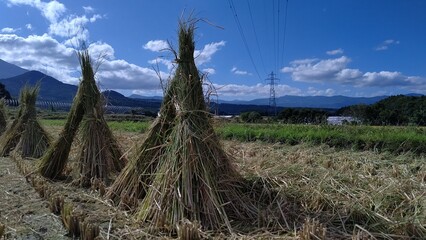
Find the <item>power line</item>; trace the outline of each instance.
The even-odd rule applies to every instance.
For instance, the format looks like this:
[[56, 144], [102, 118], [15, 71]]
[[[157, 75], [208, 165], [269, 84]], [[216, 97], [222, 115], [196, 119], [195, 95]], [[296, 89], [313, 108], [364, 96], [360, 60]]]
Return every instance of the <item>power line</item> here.
[[286, 37], [287, 20], [288, 12], [288, 4], [289, 0], [286, 0], [285, 11], [284, 22], [283, 39], [282, 44], [282, 48], [281, 61], [280, 59], [281, 64], [283, 64], [284, 58], [284, 53]]
[[245, 36], [240, 22], [237, 14], [235, 6], [232, 0], [228, 0], [232, 12], [240, 34], [243, 40], [243, 42], [248, 53], [250, 59], [256, 72], [258, 76], [259, 80], [261, 80], [261, 78], [253, 59], [252, 55], [248, 46], [248, 44]]
[[275, 14], [275, 0], [273, 0], [273, 9], [272, 13], [273, 29], [273, 50], [274, 66], [274, 70], [276, 70], [277, 66], [277, 59], [276, 54], [277, 50], [276, 33], [276, 25], [275, 23], [276, 19]]
[[281, 6], [280, 8], [281, 2], [282, 1], [278, 0], [278, 9], [277, 7], [278, 15], [277, 19], [278, 25], [278, 30], [277, 43], [278, 41], [277, 48], [277, 56], [276, 60], [277, 64], [277, 68], [275, 69], [278, 73], [281, 65], [280, 62], [280, 39], [281, 33], [280, 22], [281, 17], [280, 12]]
[[259, 43], [257, 34], [253, 19], [253, 17], [251, 9], [250, 1], [248, 0], [247, 1], [248, 7], [250, 15], [251, 22], [253, 31], [254, 31], [255, 38], [257, 46], [260, 56], [262, 65], [265, 72], [266, 74], [266, 70], [263, 58], [262, 52], [260, 48], [260, 44]]

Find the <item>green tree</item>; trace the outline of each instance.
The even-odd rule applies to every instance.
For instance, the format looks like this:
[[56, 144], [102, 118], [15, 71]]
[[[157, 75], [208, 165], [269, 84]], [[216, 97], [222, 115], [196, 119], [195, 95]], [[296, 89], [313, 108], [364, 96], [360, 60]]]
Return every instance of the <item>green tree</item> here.
[[244, 112], [240, 114], [240, 117], [241, 121], [249, 123], [253, 123], [260, 122], [260, 121], [262, 118], [261, 114], [260, 113], [255, 111], [250, 111], [252, 112]]
[[10, 94], [6, 89], [4, 84], [0, 83], [0, 99], [3, 98], [7, 99], [11, 99], [11, 95]]

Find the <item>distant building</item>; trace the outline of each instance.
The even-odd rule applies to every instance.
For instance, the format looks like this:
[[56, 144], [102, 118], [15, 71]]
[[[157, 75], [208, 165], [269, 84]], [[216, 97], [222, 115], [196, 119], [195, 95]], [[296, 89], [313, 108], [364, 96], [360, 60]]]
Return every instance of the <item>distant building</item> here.
[[327, 123], [331, 125], [341, 125], [346, 122], [346, 123], [359, 122], [356, 118], [348, 116], [329, 116], [327, 119]]

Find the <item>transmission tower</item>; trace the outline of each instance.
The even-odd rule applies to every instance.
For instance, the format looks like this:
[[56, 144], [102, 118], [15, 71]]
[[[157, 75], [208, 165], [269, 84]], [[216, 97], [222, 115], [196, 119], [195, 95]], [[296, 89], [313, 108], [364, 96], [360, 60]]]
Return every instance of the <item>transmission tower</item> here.
[[275, 90], [275, 86], [279, 80], [279, 79], [275, 77], [277, 75], [272, 71], [268, 76], [268, 77], [266, 80], [266, 81], [270, 86], [270, 91], [269, 104], [270, 110], [271, 108], [274, 115], [275, 116], [277, 115], [276, 104]]

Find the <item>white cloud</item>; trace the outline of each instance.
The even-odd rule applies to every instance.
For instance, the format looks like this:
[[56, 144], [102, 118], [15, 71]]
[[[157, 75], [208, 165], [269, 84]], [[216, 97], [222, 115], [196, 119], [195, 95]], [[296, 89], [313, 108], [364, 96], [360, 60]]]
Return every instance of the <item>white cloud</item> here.
[[29, 23], [24, 26], [29, 30], [32, 30], [33, 28], [32, 24]]
[[327, 55], [340, 55], [344, 53], [343, 49], [339, 48], [340, 49], [331, 50], [326, 52]]
[[356, 69], [346, 69], [347, 64], [351, 61], [347, 56], [343, 56], [338, 58], [321, 60], [315, 59], [306, 59], [293, 61], [290, 63], [290, 67], [284, 67], [281, 71], [285, 73], [290, 73], [294, 81], [307, 82], [335, 82], [346, 81], [347, 79], [341, 77], [346, 76], [351, 78], [348, 80], [359, 77]]
[[398, 40], [389, 39], [384, 41], [375, 48], [376, 51], [381, 51], [386, 50], [392, 45], [396, 45], [400, 43]]
[[284, 67], [281, 71], [285, 73], [289, 73], [294, 81], [313, 83], [333, 83], [349, 85], [357, 87], [387, 87], [394, 86], [404, 87], [409, 90], [418, 92], [418, 90], [422, 86], [426, 85], [426, 78], [415, 76], [406, 76], [399, 72], [384, 71], [374, 72], [367, 72], [363, 73], [361, 70], [348, 68], [347, 67], [351, 60], [346, 55], [338, 58], [321, 60], [317, 59], [305, 59], [292, 61], [289, 67]]
[[252, 75], [252, 74], [246, 71], [240, 70], [236, 68], [238, 67], [233, 67], [231, 70], [232, 73], [236, 75], [244, 75], [242, 76], [246, 75], [250, 75], [248, 76]]
[[334, 89], [328, 88], [324, 90], [313, 88], [315, 87], [309, 87], [307, 93], [307, 95], [312, 96], [334, 96], [336, 93]]
[[6, 28], [2, 28], [0, 31], [2, 33], [14, 33], [20, 30], [19, 28], [17, 29], [12, 28], [8, 27], [4, 27]]
[[[268, 98], [270, 93], [270, 85], [266, 84], [246, 85], [232, 84], [223, 85], [219, 84], [214, 84], [215, 88], [220, 99], [245, 99], [264, 98]], [[279, 84], [275, 86], [276, 96], [291, 95], [302, 95], [302, 91], [301, 89], [288, 86], [288, 85]]]
[[96, 14], [91, 17], [89, 19], [91, 23], [95, 22], [99, 19], [100, 19], [104, 18], [100, 15], [98, 14]]
[[[74, 84], [78, 84], [78, 79], [80, 76], [80, 71], [77, 57], [74, 49], [63, 44], [46, 34], [40, 36], [32, 35], [26, 38], [18, 36], [14, 34], [0, 34], [0, 56], [6, 61], [27, 69], [40, 71], [52, 76], [63, 82]], [[101, 55], [105, 57], [102, 61], [97, 73], [97, 79], [100, 83], [101, 87], [107, 89], [145, 89], [155, 91], [160, 90], [160, 84], [156, 72], [152, 69], [139, 66], [120, 59], [115, 60], [114, 49], [109, 45], [102, 42], [95, 42], [90, 45], [89, 49], [94, 61], [98, 60], [97, 56]], [[167, 78], [167, 73], [160, 72], [164, 79]]]
[[41, 11], [42, 15], [51, 23], [56, 23], [60, 16], [62, 16], [66, 11], [65, 5], [55, 0], [47, 2], [44, 2], [40, 0], [7, 0], [10, 6], [11, 5], [26, 5], [37, 8], [37, 9]]
[[163, 90], [161, 89], [137, 89], [132, 91], [132, 94], [135, 94], [143, 96], [163, 96]]
[[86, 16], [79, 16], [71, 15], [66, 18], [65, 18], [58, 22], [54, 23], [52, 23], [49, 27], [49, 32], [50, 34], [62, 37], [69, 37], [78, 36], [84, 39], [80, 39], [82, 40], [87, 40], [88, 34], [88, 32], [86, 28], [85, 30], [85, 25], [90, 22], [93, 22], [100, 18], [100, 15], [94, 15], [93, 17], [89, 18]]
[[[77, 84], [80, 76], [80, 69], [74, 46], [78, 46], [82, 40], [88, 40], [89, 32], [85, 26], [89, 23], [95, 22], [103, 16], [96, 14], [90, 17], [85, 15], [82, 16], [70, 15], [62, 17], [66, 10], [64, 5], [54, 0], [49, 2], [44, 2], [40, 0], [8, 0], [9, 5], [27, 5], [39, 9], [44, 17], [50, 21], [48, 32], [42, 35], [31, 35], [27, 37], [23, 37], [12, 34], [0, 34], [0, 55], [2, 59], [27, 69], [41, 71], [66, 83]], [[90, 53], [95, 65], [100, 64], [97, 73], [96, 77], [101, 87], [107, 89], [139, 90], [142, 89], [155, 92], [161, 90], [160, 83], [157, 74], [153, 69], [139, 66], [128, 62], [124, 60], [115, 58], [114, 48], [108, 44], [103, 42], [94, 42], [88, 46]], [[165, 80], [169, 75], [163, 72], [158, 72]], [[84, 7], [85, 13], [94, 11], [89, 7]], [[66, 38], [63, 42], [58, 41], [55, 36]], [[33, 28], [30, 24], [26, 28]]]
[[[111, 61], [105, 61], [101, 64], [97, 73], [97, 79], [100, 81], [101, 87], [108, 89], [135, 89], [156, 90], [160, 89], [160, 82], [158, 78], [157, 74], [153, 69], [141, 67], [134, 64], [129, 63], [124, 60], [113, 60]], [[162, 73], [161, 72], [162, 76], [167, 76], [167, 73]]]
[[94, 12], [94, 8], [90, 6], [83, 6], [82, 8], [84, 9], [85, 13], [90, 13]]
[[350, 69], [346, 68], [341, 70], [334, 75], [334, 79], [330, 79], [337, 82], [344, 83], [352, 83], [358, 79], [362, 76], [362, 72], [360, 70], [356, 69]]
[[169, 60], [164, 58], [160, 58], [161, 57], [148, 61], [149, 64], [156, 66], [159, 64], [162, 64], [166, 66], [169, 71], [173, 69], [176, 66]]
[[194, 51], [194, 55], [195, 61], [197, 65], [201, 65], [210, 61], [211, 61], [212, 56], [222, 47], [225, 46], [226, 42], [225, 41], [221, 41], [219, 42], [215, 42], [205, 45], [203, 49], [201, 50], [196, 50]]
[[31, 35], [25, 38], [12, 34], [0, 34], [0, 54], [3, 60], [10, 62], [24, 68], [32, 70], [38, 70], [44, 72], [65, 82], [77, 83], [77, 78], [72, 75], [76, 70], [78, 63], [74, 50], [61, 44], [50, 36], [46, 34], [40, 36], [36, 35]]
[[[224, 40], [219, 42], [215, 42], [205, 45], [202, 50], [194, 50], [194, 55], [195, 63], [199, 66], [208, 62], [211, 61], [212, 56], [225, 44]], [[167, 41], [161, 40], [149, 40], [143, 47], [144, 49], [149, 50], [155, 52], [159, 52], [169, 48]], [[159, 57], [152, 60], [148, 61], [148, 63], [153, 65], [162, 64], [166, 66], [168, 70], [172, 70], [174, 67], [173, 61], [162, 57]]]
[[376, 86], [380, 87], [395, 86], [420, 86], [426, 84], [426, 78], [417, 77], [413, 76], [406, 76], [399, 72], [382, 71], [378, 72], [368, 72], [364, 73], [362, 82], [361, 83], [362, 86]]
[[163, 40], [149, 40], [143, 47], [144, 49], [149, 50], [155, 52], [159, 52], [161, 51], [169, 48], [169, 46], [167, 42]]
[[212, 75], [216, 73], [216, 70], [212, 68], [204, 68], [206, 69], [202, 69], [203, 74], [204, 73], [208, 73], [206, 74]]
[[90, 53], [91, 57], [95, 59], [101, 59], [101, 58], [105, 60], [114, 60], [115, 57], [114, 56], [115, 52], [113, 48], [108, 44], [99, 41], [91, 44], [90, 44], [88, 48]]
[[[50, 23], [48, 33], [51, 35], [62, 37], [67, 39], [65, 41], [69, 47], [70, 46], [79, 45], [80, 41], [88, 41], [89, 36], [89, 32], [86, 27], [87, 24], [95, 22], [99, 19], [102, 19], [102, 16], [98, 14], [94, 14], [93, 16], [88, 16], [84, 15], [82, 16], [70, 15], [63, 17], [63, 16], [66, 11], [65, 5], [55, 0], [47, 2], [44, 2], [40, 0], [7, 0], [10, 6], [15, 5], [27, 5], [38, 9], [41, 13]], [[94, 8], [88, 7], [83, 7], [86, 13], [92, 12]], [[32, 29], [32, 25], [27, 23], [26, 27], [30, 30]]]

